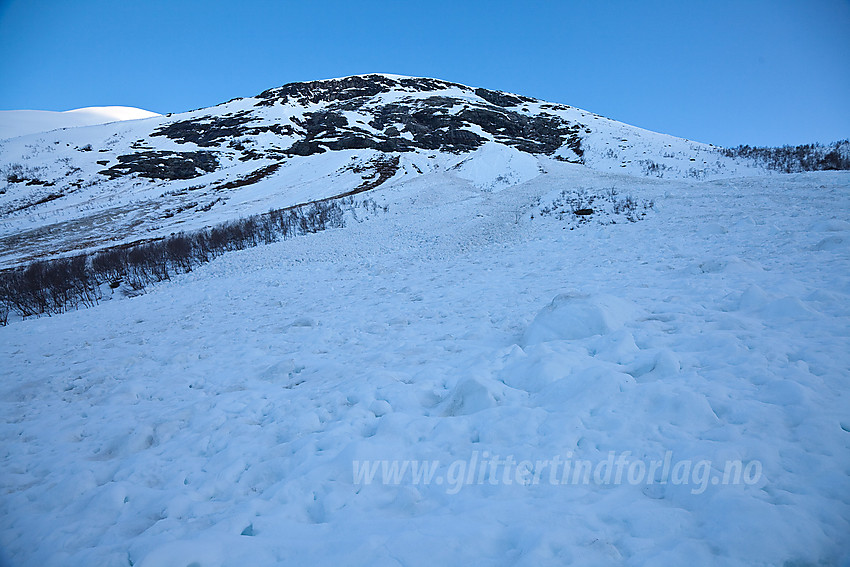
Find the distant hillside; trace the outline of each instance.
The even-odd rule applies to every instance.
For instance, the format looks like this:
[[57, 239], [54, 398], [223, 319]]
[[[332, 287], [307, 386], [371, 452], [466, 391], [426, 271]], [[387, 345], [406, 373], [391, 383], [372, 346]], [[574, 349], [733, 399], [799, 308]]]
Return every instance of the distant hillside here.
[[96, 125], [119, 121], [147, 118], [160, 115], [159, 114], [138, 108], [118, 106], [109, 106], [105, 107], [90, 107], [61, 112], [33, 110], [0, 111], [0, 140], [4, 139], [50, 131], [58, 129]]

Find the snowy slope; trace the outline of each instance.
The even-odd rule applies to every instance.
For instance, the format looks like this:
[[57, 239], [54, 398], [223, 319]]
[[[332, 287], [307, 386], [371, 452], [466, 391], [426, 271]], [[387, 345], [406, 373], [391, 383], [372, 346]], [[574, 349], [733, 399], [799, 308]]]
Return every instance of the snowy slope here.
[[570, 107], [432, 79], [369, 75], [293, 84], [189, 113], [40, 133], [0, 141], [0, 266], [193, 229], [315, 199], [364, 190], [374, 207], [346, 211], [347, 226], [222, 256], [133, 297], [111, 290], [97, 307], [0, 326], [0, 566], [35, 566], [452, 565], [850, 565], [850, 173], [776, 175], [724, 156], [711, 146], [648, 132]]
[[30, 110], [0, 111], [0, 139], [10, 138], [60, 129], [96, 125], [120, 121], [133, 120], [158, 116], [159, 114], [138, 108], [119, 106], [107, 106], [105, 107], [88, 107], [63, 112]]
[[368, 75], [291, 84], [246, 98], [186, 113], [36, 134], [0, 141], [0, 268], [32, 260], [167, 235], [358, 189], [376, 175], [378, 166], [398, 159], [399, 167], [381, 180], [389, 185], [413, 177], [449, 172], [493, 191], [526, 181], [541, 170], [570, 169], [571, 162], [595, 170], [654, 177], [704, 179], [765, 173], [747, 162], [725, 157], [714, 147], [639, 129], [569, 106], [432, 79], [379, 75]]
[[[0, 327], [0, 469], [0, 547], [8, 565], [201, 566], [282, 565], [848, 565], [850, 545], [850, 375], [850, 175], [841, 172], [695, 182], [600, 173], [569, 163], [534, 176], [519, 158], [516, 170], [501, 172], [527, 181], [498, 191], [481, 169], [455, 164], [371, 192], [390, 212], [347, 227], [230, 254], [133, 299], [113, 299], [96, 308]], [[657, 204], [642, 222], [573, 226], [571, 219], [543, 213], [566, 187], [601, 193], [612, 187]], [[563, 475], [563, 462], [591, 464], [591, 477]], [[433, 466], [433, 478], [413, 480], [410, 464]], [[372, 483], [354, 476], [366, 463], [378, 463]], [[619, 481], [605, 473], [607, 459], [622, 466]], [[722, 482], [728, 464], [741, 473], [737, 482]], [[407, 471], [393, 479], [393, 463]]]

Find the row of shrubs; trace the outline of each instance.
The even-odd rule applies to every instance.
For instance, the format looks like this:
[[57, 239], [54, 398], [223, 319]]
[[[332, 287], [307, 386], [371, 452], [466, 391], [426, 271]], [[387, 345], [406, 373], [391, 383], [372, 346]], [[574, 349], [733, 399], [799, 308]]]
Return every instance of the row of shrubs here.
[[740, 157], [752, 160], [765, 168], [788, 173], [796, 173], [806, 171], [837, 170], [850, 170], [850, 140], [843, 140], [826, 145], [818, 144], [809, 144], [796, 146], [770, 147], [753, 147], [746, 145], [720, 150], [726, 157]]
[[345, 226], [344, 206], [355, 207], [353, 198], [322, 201], [276, 210], [194, 232], [174, 234], [161, 239], [110, 248], [90, 255], [84, 254], [65, 258], [37, 261], [26, 266], [0, 272], [0, 324], [6, 325], [10, 311], [24, 317], [61, 313], [73, 309], [93, 306], [102, 299], [102, 291], [106, 285], [114, 289], [124, 284], [132, 291], [140, 291], [150, 284], [170, 279], [172, 275], [191, 271], [194, 267], [210, 261], [226, 252], [274, 242], [296, 236]]

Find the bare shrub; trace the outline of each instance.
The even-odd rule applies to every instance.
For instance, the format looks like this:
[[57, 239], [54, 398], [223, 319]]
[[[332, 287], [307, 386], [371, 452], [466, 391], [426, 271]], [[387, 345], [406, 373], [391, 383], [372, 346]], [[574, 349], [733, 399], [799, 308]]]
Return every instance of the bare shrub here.
[[[0, 320], [4, 325], [11, 310], [23, 317], [59, 313], [82, 306], [90, 307], [102, 300], [100, 286], [107, 284], [113, 288], [125, 283], [132, 291], [142, 291], [150, 284], [170, 279], [175, 273], [184, 273], [229, 251], [242, 249], [345, 225], [345, 211], [340, 203], [352, 209], [361, 205], [350, 199], [329, 199], [267, 212], [190, 233], [173, 234], [162, 239], [120, 246], [98, 252], [89, 256], [83, 255], [36, 262], [0, 273]], [[370, 206], [374, 210], [380, 209], [373, 201], [368, 205], [365, 200], [362, 206]]]

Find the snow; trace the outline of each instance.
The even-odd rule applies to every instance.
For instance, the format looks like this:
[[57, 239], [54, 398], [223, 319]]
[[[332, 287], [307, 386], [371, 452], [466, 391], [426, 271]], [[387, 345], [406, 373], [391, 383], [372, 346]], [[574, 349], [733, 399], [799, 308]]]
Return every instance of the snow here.
[[525, 332], [524, 344], [528, 345], [553, 340], [565, 339], [569, 340], [607, 334], [622, 327], [629, 314], [636, 309], [616, 296], [590, 296], [565, 293], [556, 296], [550, 304], [536, 316]]
[[34, 110], [22, 110], [0, 111], [0, 140], [64, 128], [97, 125], [119, 121], [134, 120], [159, 116], [159, 114], [138, 108], [119, 106], [106, 106], [102, 107], [89, 107], [61, 112]]
[[488, 142], [467, 156], [456, 166], [458, 178], [469, 180], [476, 188], [491, 191], [496, 191], [528, 181], [540, 174], [540, 166], [538, 160], [535, 156], [518, 150], [512, 147], [492, 142]]
[[[298, 123], [307, 115], [327, 107], [328, 102], [259, 106], [256, 98], [241, 98], [210, 108], [164, 116], [121, 107], [106, 107], [59, 113], [16, 111], [0, 116], [0, 130], [5, 122], [15, 129], [25, 116], [40, 116], [36, 131], [81, 124], [83, 119], [95, 122], [123, 121], [31, 133], [0, 140], [0, 240], [11, 243], [0, 250], [0, 267], [16, 266], [36, 258], [58, 256], [203, 228], [227, 220], [339, 194], [362, 185], [364, 172], [345, 168], [340, 158], [367, 161], [376, 154], [373, 150], [338, 152], [282, 158], [284, 151], [300, 138]], [[553, 152], [552, 158], [575, 162], [580, 159], [575, 143], [580, 137], [581, 158], [589, 169], [608, 173], [674, 179], [710, 180], [768, 174], [751, 162], [725, 157], [715, 147], [640, 129], [571, 107], [535, 101], [504, 109], [533, 116], [555, 114], [576, 129], [577, 138]], [[464, 129], [488, 141], [474, 153], [461, 155], [424, 150], [402, 153], [403, 175], [410, 177], [428, 173], [446, 173], [481, 190], [495, 192], [529, 182], [543, 171], [569, 170], [569, 165], [545, 156], [527, 154], [499, 143], [479, 125], [470, 124]], [[112, 178], [102, 172], [118, 164], [124, 156], [147, 150], [166, 152], [212, 151], [220, 162], [217, 169], [194, 178], [155, 183], [135, 175]], [[247, 112], [259, 133], [237, 137], [243, 147], [269, 152], [266, 159], [246, 159], [225, 140], [213, 146], [184, 143], [155, 133], [163, 126], [186, 120], [202, 120]], [[351, 124], [373, 134], [372, 119], [389, 102], [416, 106], [416, 101], [436, 97], [455, 97], [449, 112], [457, 113], [469, 103], [484, 104], [472, 87], [436, 85], [434, 90], [412, 91], [401, 86], [357, 102], [357, 111], [343, 112]], [[280, 170], [250, 187], [222, 190], [220, 186], [274, 163], [284, 163]], [[294, 134], [274, 134], [263, 126], [295, 126]], [[822, 247], [842, 246], [841, 242], [831, 237]], [[552, 187], [556, 195], [565, 189]], [[149, 115], [143, 120], [124, 120]]]
[[[539, 175], [519, 164], [517, 183], [489, 191], [485, 167], [461, 179], [441, 166], [369, 193], [390, 212], [347, 227], [230, 254], [135, 298], [108, 300], [99, 307], [0, 327], [0, 468], [0, 547], [8, 565], [201, 566], [304, 564], [718, 565], [847, 564], [850, 559], [850, 418], [847, 413], [850, 358], [850, 175], [834, 172], [698, 182], [615, 175], [566, 164]], [[532, 215], [537, 202], [568, 187], [600, 192], [611, 187], [658, 204], [642, 222], [574, 226], [555, 216]], [[357, 481], [353, 467], [384, 461], [435, 465], [432, 481], [414, 482], [410, 469], [395, 482]], [[740, 463], [741, 482], [721, 482], [727, 463]], [[621, 482], [606, 478], [622, 459]], [[594, 465], [584, 483], [579, 462]], [[562, 483], [564, 461], [575, 467]]]

